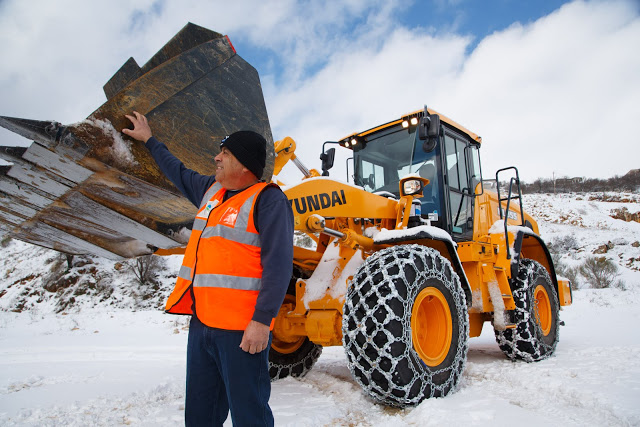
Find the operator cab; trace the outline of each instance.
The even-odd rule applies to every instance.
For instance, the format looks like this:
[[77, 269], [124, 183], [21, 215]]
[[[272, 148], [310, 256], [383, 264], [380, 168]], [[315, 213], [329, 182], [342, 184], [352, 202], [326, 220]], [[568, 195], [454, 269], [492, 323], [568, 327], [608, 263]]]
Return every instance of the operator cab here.
[[[425, 110], [361, 133], [352, 135], [340, 141], [340, 145], [353, 151], [353, 175], [347, 178], [367, 191], [388, 197], [399, 197], [399, 180], [413, 173], [428, 179], [430, 183], [424, 188], [423, 197], [419, 199], [421, 207], [421, 217], [431, 221], [431, 225], [444, 229], [457, 241], [467, 241], [473, 238], [473, 203], [477, 185], [482, 182], [479, 155], [480, 138], [454, 122], [429, 110]], [[481, 188], [476, 191], [481, 194]]]

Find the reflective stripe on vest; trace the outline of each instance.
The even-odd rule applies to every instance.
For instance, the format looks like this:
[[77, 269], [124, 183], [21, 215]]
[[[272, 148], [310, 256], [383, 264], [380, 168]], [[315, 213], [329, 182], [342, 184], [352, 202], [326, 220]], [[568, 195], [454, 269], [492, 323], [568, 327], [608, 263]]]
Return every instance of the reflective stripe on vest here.
[[210, 201], [216, 193], [222, 189], [222, 185], [220, 184], [216, 181], [211, 186], [205, 193], [205, 194], [202, 199], [201, 203], [198, 210], [202, 210], [206, 204], [206, 203]]
[[206, 226], [207, 221], [203, 219], [197, 218], [194, 221], [192, 228], [192, 232], [195, 231], [203, 231]]
[[253, 246], [260, 246], [260, 236], [254, 233], [250, 233], [240, 229], [234, 228], [233, 229], [223, 225], [218, 225], [216, 226], [208, 227], [202, 232], [201, 239], [213, 237], [220, 237], [237, 242]]
[[260, 289], [261, 285], [261, 278], [255, 278], [231, 276], [216, 274], [197, 274], [192, 285], [195, 287], [213, 287], [243, 290], [252, 290], [256, 291]]
[[191, 281], [192, 279], [192, 269], [189, 267], [182, 265], [180, 268], [178, 275], [180, 278]]

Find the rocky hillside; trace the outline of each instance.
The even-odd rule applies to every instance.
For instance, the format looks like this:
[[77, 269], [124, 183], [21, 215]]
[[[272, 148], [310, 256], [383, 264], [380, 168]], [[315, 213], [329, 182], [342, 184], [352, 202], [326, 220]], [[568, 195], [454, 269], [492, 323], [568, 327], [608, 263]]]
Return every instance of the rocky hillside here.
[[638, 219], [640, 211], [640, 195], [635, 193], [580, 193], [576, 194], [559, 194], [555, 195], [533, 194], [524, 196], [525, 209], [538, 220], [542, 234], [556, 260], [556, 268], [565, 276], [573, 280], [578, 288], [594, 287], [587, 277], [579, 271], [588, 262], [597, 260], [610, 266], [612, 285], [624, 288], [631, 286], [640, 286], [640, 223]]
[[[43, 313], [75, 312], [93, 307], [101, 307], [133, 310], [162, 309], [165, 299], [172, 288], [181, 260], [179, 256], [158, 257], [120, 262], [115, 262], [95, 257], [67, 257], [57, 252], [13, 240], [4, 240], [0, 249], [0, 310], [16, 312], [29, 311]], [[584, 267], [589, 259], [602, 261], [600, 266], [609, 265], [610, 285], [624, 289], [640, 285], [640, 223], [638, 219], [640, 208], [640, 195], [635, 193], [587, 193], [583, 194], [532, 194], [524, 196], [525, 209], [538, 220], [542, 235], [554, 255], [558, 271], [580, 288], [593, 287], [593, 279]]]

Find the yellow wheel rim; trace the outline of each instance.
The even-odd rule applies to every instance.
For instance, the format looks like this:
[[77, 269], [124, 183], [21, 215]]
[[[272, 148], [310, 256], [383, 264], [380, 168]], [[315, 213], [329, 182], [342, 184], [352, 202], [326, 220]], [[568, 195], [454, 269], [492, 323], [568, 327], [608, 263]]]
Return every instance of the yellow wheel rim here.
[[[282, 354], [289, 354], [298, 350], [303, 344], [305, 340], [305, 337], [296, 336], [292, 336], [283, 331], [278, 328], [277, 322], [275, 328], [274, 326], [271, 348]], [[280, 311], [290, 312], [294, 309], [296, 300], [295, 296], [287, 294], [281, 307]]]
[[545, 287], [543, 285], [539, 285], [534, 289], [535, 311], [535, 317], [543, 332], [544, 336], [546, 336], [551, 332], [552, 320], [551, 305], [548, 294]]
[[421, 291], [416, 298], [413, 306], [411, 320], [411, 330], [414, 349], [426, 365], [432, 367], [437, 366], [444, 361], [449, 351], [451, 344], [453, 330], [451, 312], [445, 296], [437, 288], [429, 287]]
[[305, 338], [303, 337], [294, 342], [289, 342], [277, 340], [275, 336], [273, 336], [271, 348], [282, 354], [289, 354], [294, 352], [300, 348], [304, 342]]

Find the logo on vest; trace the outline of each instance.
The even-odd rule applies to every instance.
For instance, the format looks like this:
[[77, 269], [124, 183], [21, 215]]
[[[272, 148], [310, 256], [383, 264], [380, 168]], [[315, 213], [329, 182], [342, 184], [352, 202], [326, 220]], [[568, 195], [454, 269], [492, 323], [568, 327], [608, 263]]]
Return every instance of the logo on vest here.
[[196, 216], [196, 218], [203, 219], [208, 219], [209, 215], [213, 208], [214, 208], [218, 205], [219, 201], [218, 200], [208, 201], [207, 203], [204, 208], [204, 209], [199, 212]]
[[226, 225], [230, 227], [234, 226], [238, 215], [238, 211], [237, 209], [232, 207], [228, 207], [222, 215], [219, 221], [220, 224]]

